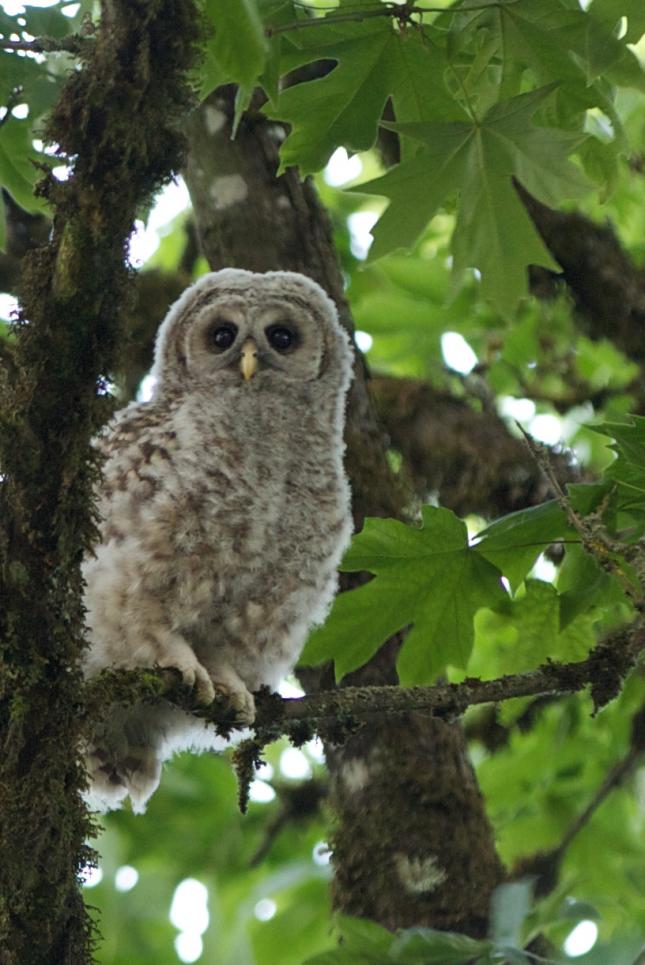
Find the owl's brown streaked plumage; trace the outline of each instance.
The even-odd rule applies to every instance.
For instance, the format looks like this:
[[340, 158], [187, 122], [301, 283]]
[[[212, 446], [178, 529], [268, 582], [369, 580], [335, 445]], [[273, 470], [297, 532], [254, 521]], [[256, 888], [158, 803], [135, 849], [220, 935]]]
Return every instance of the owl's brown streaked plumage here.
[[[349, 490], [342, 464], [344, 403], [351, 376], [351, 348], [332, 303], [319, 286], [300, 274], [285, 272], [254, 273], [229, 268], [203, 277], [173, 305], [158, 333], [154, 373], [158, 380], [150, 403], [134, 403], [117, 415], [98, 442], [106, 457], [99, 507], [102, 517], [102, 541], [84, 565], [90, 644], [85, 663], [88, 676], [106, 667], [177, 666], [202, 702], [210, 702], [216, 690], [227, 694], [242, 725], [254, 717], [253, 691], [264, 685], [272, 687], [294, 666], [311, 624], [323, 621], [337, 586], [336, 569], [351, 533]], [[100, 810], [117, 807], [129, 793], [134, 810], [142, 810], [159, 782], [161, 765], [175, 750], [215, 748], [223, 743], [206, 724], [172, 707], [139, 705], [110, 713], [94, 737], [87, 755], [91, 781], [90, 805]]]

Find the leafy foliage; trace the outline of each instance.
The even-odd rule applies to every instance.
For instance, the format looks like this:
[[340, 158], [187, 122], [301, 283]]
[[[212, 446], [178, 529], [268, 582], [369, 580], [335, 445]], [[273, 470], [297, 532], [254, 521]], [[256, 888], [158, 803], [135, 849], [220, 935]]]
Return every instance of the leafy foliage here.
[[[476, 940], [460, 934], [426, 928], [412, 928], [401, 930], [394, 934], [373, 923], [358, 919], [340, 918], [337, 923], [341, 941], [340, 947], [308, 959], [303, 965], [361, 965], [368, 962], [372, 965], [387, 965], [392, 962], [408, 965], [522, 965], [529, 965], [533, 957], [524, 953], [522, 944], [532, 899], [532, 886], [528, 879], [500, 886], [493, 895], [491, 939]], [[575, 921], [595, 913], [594, 909], [579, 903], [568, 909], [570, 921]]]
[[613, 441], [611, 447], [617, 454], [617, 459], [607, 468], [607, 476], [617, 483], [618, 503], [616, 509], [621, 515], [621, 519], [628, 518], [632, 523], [630, 534], [632, 539], [640, 536], [645, 508], [645, 419], [641, 416], [631, 416], [631, 424], [607, 424], [596, 427], [596, 431], [600, 431], [612, 437]]
[[[630, 46], [642, 31], [644, 21], [638, 10], [627, 7], [627, 33], [619, 40], [614, 29], [626, 6], [598, 0], [585, 12], [561, 0], [535, 4], [528, 0], [505, 0], [496, 4], [458, 5], [444, 13], [396, 11], [365, 0], [343, 0], [331, 11], [286, 0], [203, 0], [203, 10], [211, 32], [198, 82], [203, 96], [221, 83], [238, 83], [237, 124], [257, 84], [266, 90], [268, 114], [292, 126], [281, 148], [281, 166], [297, 165], [303, 174], [321, 170], [337, 146], [361, 152], [375, 145], [385, 105], [390, 102], [402, 148], [402, 162], [364, 187], [392, 200], [376, 231], [373, 258], [413, 243], [440, 209], [451, 209], [456, 194], [460, 199], [451, 246], [457, 283], [469, 267], [482, 272], [482, 294], [508, 315], [526, 289], [526, 266], [531, 263], [555, 267], [514, 191], [512, 177], [547, 204], [578, 195], [592, 186], [566, 157], [576, 150], [588, 176], [607, 190], [618, 154], [630, 148], [616, 105], [618, 89], [645, 90], [645, 73]], [[50, 68], [10, 52], [2, 52], [6, 101], [20, 84], [35, 108], [29, 131], [48, 97], [42, 98]], [[0, 27], [4, 35], [63, 35], [68, 22], [57, 10], [32, 10], [20, 21], [5, 15]], [[13, 193], [17, 182], [12, 167], [25, 168], [29, 145], [12, 164], [0, 154], [0, 181]], [[588, 130], [587, 112], [595, 111], [609, 119], [611, 137]], [[277, 80], [304, 66], [320, 75], [280, 87]]]
[[[419, 530], [391, 520], [368, 519], [343, 559], [342, 570], [376, 573], [376, 578], [358, 589], [338, 595], [326, 624], [311, 635], [301, 660], [306, 664], [334, 659], [337, 679], [366, 662], [387, 638], [411, 624], [397, 666], [402, 683], [429, 683], [449, 667], [467, 668], [473, 645], [473, 619], [482, 606], [497, 612], [495, 624], [500, 632], [504, 625], [513, 626], [518, 645], [506, 654], [496, 672], [515, 672], [535, 668], [549, 656], [564, 660], [581, 659], [596, 639], [585, 623], [587, 613], [604, 607], [618, 620], [629, 612], [628, 600], [618, 576], [607, 574], [593, 557], [581, 549], [581, 536], [559, 503], [554, 500], [499, 519], [481, 532], [474, 544], [469, 543], [465, 524], [444, 508], [423, 507], [423, 528]], [[612, 486], [618, 460], [607, 469], [607, 483], [570, 486], [570, 506], [583, 517], [602, 503], [609, 518], [623, 518], [627, 511], [635, 524], [631, 494], [637, 478], [645, 482], [645, 447], [641, 419], [630, 426], [618, 426], [616, 445], [630, 473], [629, 502], [625, 498], [625, 485]], [[562, 595], [552, 586], [526, 580], [538, 557], [555, 542], [574, 552], [563, 569]], [[499, 580], [503, 574], [512, 590], [524, 592], [509, 602]], [[630, 531], [632, 540], [643, 535], [643, 525]], [[572, 623], [566, 634], [559, 632]]]
[[333, 59], [338, 61], [338, 67], [324, 77], [286, 88], [268, 110], [271, 114], [290, 123], [292, 129], [281, 150], [282, 167], [297, 164], [304, 174], [320, 170], [339, 144], [355, 151], [366, 150], [374, 144], [386, 100], [391, 96], [397, 116], [403, 121], [419, 121], [432, 118], [465, 119], [464, 111], [450, 99], [447, 91], [433, 82], [447, 67], [446, 57], [440, 47], [425, 42], [420, 33], [397, 33], [383, 20], [374, 22], [367, 29], [358, 26], [348, 31], [349, 37], [339, 42], [338, 36], [326, 45], [304, 48], [303, 54], [308, 60]]
[[529, 121], [541, 103], [554, 89], [548, 87], [501, 102], [490, 108], [481, 122], [435, 124], [392, 124], [394, 130], [420, 140], [425, 146], [411, 161], [400, 164], [391, 172], [359, 189], [389, 196], [391, 204], [376, 230], [373, 253], [376, 258], [396, 247], [409, 247], [415, 242], [446, 196], [459, 191], [460, 201], [452, 244], [455, 274], [461, 275], [467, 267], [476, 267], [482, 274], [482, 294], [509, 312], [525, 290], [525, 270], [528, 263], [557, 267], [540, 241], [514, 189], [513, 177], [544, 200], [573, 196], [585, 190], [585, 183], [566, 157], [581, 139], [561, 131], [535, 128]]
[[368, 962], [374, 965], [384, 965], [391, 962], [400, 962], [409, 965], [464, 965], [472, 961], [481, 963], [490, 960], [488, 953], [493, 947], [491, 942], [474, 940], [462, 935], [419, 928], [401, 931], [395, 935], [374, 923], [353, 919], [344, 919], [340, 921], [341, 947], [309, 959], [304, 965], [358, 965], [362, 962]]
[[206, 50], [199, 83], [202, 97], [218, 86], [234, 81], [239, 84], [238, 105], [238, 121], [242, 112], [248, 105], [253, 90], [265, 63], [267, 51], [267, 42], [264, 35], [263, 24], [258, 10], [252, 0], [242, 0], [233, 6], [228, 0], [204, 0], [204, 12], [206, 21], [212, 33], [212, 39]]
[[[43, 206], [34, 198], [34, 167], [32, 162], [36, 159], [37, 155], [30, 143], [31, 127], [28, 122], [17, 122], [4, 124], [0, 129], [0, 168], [3, 186], [19, 204], [29, 211], [42, 210]], [[4, 205], [2, 211], [3, 216], [0, 220], [0, 243], [4, 238]]]
[[378, 577], [362, 588], [337, 596], [331, 616], [323, 627], [313, 634], [302, 657], [304, 663], [335, 658], [337, 678], [366, 662], [385, 640], [410, 623], [414, 628], [407, 636], [398, 665], [399, 675], [404, 683], [426, 683], [432, 681], [449, 664], [465, 668], [472, 648], [474, 614], [480, 606], [500, 604], [506, 597], [499, 581], [500, 573], [468, 545], [466, 525], [447, 510], [426, 506], [423, 511], [423, 529], [417, 530], [392, 520], [368, 520], [362, 533], [355, 538], [341, 566], [346, 571], [369, 571]]
[[[512, 177], [547, 204], [578, 195], [590, 186], [566, 158], [577, 149], [590, 177], [608, 182], [616, 153], [628, 145], [614, 102], [616, 87], [645, 88], [645, 75], [632, 50], [614, 35], [615, 13], [605, 9], [583, 11], [556, 0], [537, 6], [528, 0], [510, 0], [499, 4], [458, 7], [447, 13], [386, 18], [373, 4], [340, 3], [337, 11], [313, 21], [293, 10], [292, 33], [282, 48], [279, 72], [307, 64], [337, 62], [330, 73], [285, 87], [276, 97], [275, 88], [267, 89], [269, 115], [290, 123], [291, 131], [281, 149], [282, 166], [298, 165], [304, 174], [321, 169], [337, 146], [360, 152], [373, 146], [388, 98], [402, 138], [402, 162], [381, 178], [367, 184], [365, 189], [385, 194], [392, 202], [376, 231], [372, 257], [412, 244], [441, 207], [449, 206], [457, 192], [461, 200], [451, 246], [457, 280], [468, 267], [481, 271], [483, 294], [508, 313], [526, 289], [525, 270], [530, 262], [554, 266], [514, 192]], [[603, 111], [614, 127], [614, 139], [591, 137], [585, 129], [586, 110]], [[641, 19], [632, 13], [629, 34], [631, 38], [641, 29]], [[542, 121], [538, 127], [530, 119], [539, 109]], [[540, 104], [551, 91], [554, 95], [550, 104]], [[422, 142], [423, 149], [409, 142], [412, 137]]]
[[[47, 157], [34, 147], [34, 140], [41, 139], [43, 118], [56, 101], [65, 72], [71, 64], [71, 58], [63, 52], [48, 60], [10, 50], [0, 49], [0, 185], [26, 210], [32, 212], [44, 210], [43, 202], [34, 195], [34, 186], [40, 175], [35, 162], [46, 163]], [[57, 8], [41, 9], [27, 6], [23, 14], [10, 15], [0, 11], [0, 39], [42, 36], [61, 39], [73, 30], [78, 21], [63, 15]], [[5, 239], [4, 205], [0, 205], [0, 252], [4, 247]], [[28, 105], [28, 118], [24, 119], [13, 116], [12, 112], [22, 105]]]

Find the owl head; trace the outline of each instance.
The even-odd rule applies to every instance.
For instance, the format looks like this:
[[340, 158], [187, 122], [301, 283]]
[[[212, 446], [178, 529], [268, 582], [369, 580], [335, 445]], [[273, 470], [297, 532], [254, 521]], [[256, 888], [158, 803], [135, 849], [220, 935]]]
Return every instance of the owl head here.
[[170, 309], [158, 332], [153, 372], [158, 380], [158, 393], [177, 393], [198, 388], [215, 391], [228, 387], [250, 391], [324, 381], [337, 391], [344, 392], [351, 378], [352, 351], [348, 336], [340, 326], [335, 305], [319, 285], [304, 275], [281, 271], [258, 273], [237, 269], [223, 269], [203, 276], [182, 294]]

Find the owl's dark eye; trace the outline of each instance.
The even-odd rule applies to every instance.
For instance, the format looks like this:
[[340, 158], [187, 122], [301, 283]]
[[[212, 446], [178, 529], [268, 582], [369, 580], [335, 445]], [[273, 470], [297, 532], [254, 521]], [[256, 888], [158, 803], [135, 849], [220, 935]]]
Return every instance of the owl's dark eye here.
[[283, 353], [287, 352], [295, 347], [297, 343], [297, 336], [295, 331], [291, 328], [282, 324], [278, 324], [267, 327], [266, 334], [268, 341], [272, 348], [279, 352]]
[[209, 341], [213, 348], [218, 352], [222, 352], [231, 347], [235, 341], [238, 329], [233, 323], [220, 323], [213, 327], [209, 334]]

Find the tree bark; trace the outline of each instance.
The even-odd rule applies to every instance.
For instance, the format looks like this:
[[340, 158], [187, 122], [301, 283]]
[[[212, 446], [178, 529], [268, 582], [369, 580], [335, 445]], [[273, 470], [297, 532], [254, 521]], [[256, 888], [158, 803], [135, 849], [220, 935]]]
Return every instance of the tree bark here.
[[[623, 247], [610, 224], [598, 225], [577, 211], [563, 212], [551, 208], [534, 197], [517, 181], [515, 187], [527, 211], [546, 246], [562, 267], [562, 276], [574, 300], [580, 329], [592, 339], [608, 338], [631, 359], [642, 362], [645, 357], [645, 341], [643, 337], [645, 318], [645, 271], [637, 266]], [[534, 266], [531, 271], [531, 287], [537, 295], [549, 295], [549, 273]]]
[[[390, 928], [421, 925], [464, 931], [478, 937], [486, 933], [490, 894], [504, 876], [494, 848], [492, 834], [460, 727], [415, 713], [393, 720], [374, 719], [340, 746], [326, 745], [331, 784], [330, 805], [333, 815], [334, 907], [341, 912], [374, 920]], [[213, 269], [232, 265], [258, 271], [281, 269], [297, 270], [317, 280], [335, 300], [343, 324], [352, 332], [352, 324], [334, 248], [330, 223], [310, 180], [300, 181], [293, 168], [277, 179], [278, 149], [284, 130], [256, 115], [246, 115], [233, 142], [230, 138], [234, 91], [225, 88], [214, 93], [189, 121], [189, 153], [186, 175], [204, 254]], [[356, 525], [359, 529], [365, 516], [405, 516], [409, 495], [387, 466], [386, 442], [370, 405], [365, 364], [359, 355], [348, 408], [346, 462], [352, 485]], [[347, 684], [396, 684], [395, 660], [400, 641], [391, 640], [370, 663], [347, 679]], [[303, 673], [311, 689], [330, 685], [329, 673]]]
[[[522, 439], [512, 434], [491, 403], [480, 411], [465, 398], [458, 398], [422, 380], [387, 376], [375, 376], [370, 385], [377, 413], [387, 431], [391, 445], [402, 454], [404, 466], [416, 493], [423, 500], [436, 493], [440, 504], [461, 516], [476, 514], [490, 520], [541, 503], [553, 496], [549, 482]], [[582, 472], [573, 462], [570, 455], [554, 447], [550, 453], [551, 462], [561, 484], [582, 481]]]
[[198, 11], [192, 0], [103, 0], [102, 19], [87, 65], [71, 74], [49, 122], [48, 134], [73, 165], [73, 176], [61, 183], [49, 175], [39, 187], [54, 209], [52, 241], [29, 254], [22, 265], [22, 318], [10, 371], [0, 378], [0, 759], [0, 964], [5, 965], [80, 965], [91, 960], [96, 931], [80, 894], [80, 876], [95, 857], [86, 842], [95, 832], [80, 795], [87, 780], [79, 756], [85, 690], [80, 667], [84, 628], [80, 563], [96, 534], [92, 492], [100, 471], [90, 440], [111, 412], [105, 382], [116, 366], [123, 332], [122, 311], [129, 284], [125, 247], [137, 210], [177, 168], [182, 150], [176, 126], [192, 102], [186, 74], [193, 64], [198, 36]]

